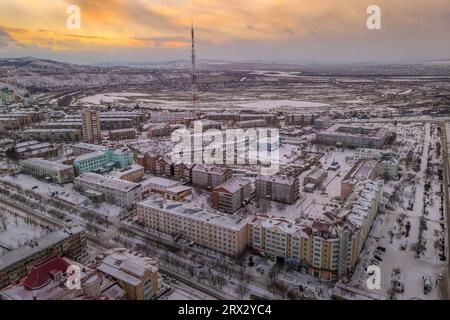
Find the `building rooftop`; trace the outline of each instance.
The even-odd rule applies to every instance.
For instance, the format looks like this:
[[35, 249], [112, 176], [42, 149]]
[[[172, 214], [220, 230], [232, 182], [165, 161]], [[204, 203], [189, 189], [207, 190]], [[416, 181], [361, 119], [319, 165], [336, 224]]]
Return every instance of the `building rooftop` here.
[[292, 185], [295, 183], [296, 179], [297, 178], [285, 175], [258, 175], [257, 180], [263, 181], [276, 183], [283, 184]]
[[55, 170], [59, 171], [66, 170], [73, 168], [72, 166], [66, 165], [56, 162], [47, 160], [40, 158], [28, 158], [30, 159], [22, 160], [21, 163], [24, 164], [35, 166], [37, 166], [50, 170]]
[[75, 234], [78, 234], [84, 232], [84, 228], [80, 226], [72, 226], [74, 227], [61, 229], [51, 233], [33, 242], [32, 244], [23, 246], [0, 256], [0, 270], [3, 270], [10, 266], [15, 264], [40, 252], [45, 250]]
[[368, 178], [372, 171], [376, 169], [378, 162], [377, 160], [372, 160], [368, 159], [370, 160], [364, 160], [359, 162], [352, 167], [352, 168], [346, 175], [342, 181], [346, 181], [356, 179], [354, 180], [359, 180]]
[[164, 178], [158, 177], [151, 177], [149, 178], [148, 178], [142, 182], [142, 186], [145, 187], [149, 185], [158, 185], [167, 188], [176, 186], [180, 184], [180, 182]]
[[238, 191], [244, 187], [250, 184], [250, 181], [243, 178], [239, 178], [237, 177], [229, 180], [216, 187], [215, 189], [219, 188], [223, 188], [229, 192], [232, 193], [234, 193]]
[[196, 207], [186, 207], [185, 204], [177, 202], [167, 202], [159, 198], [152, 197], [137, 204], [144, 207], [145, 207], [163, 211], [188, 218], [208, 224], [230, 229], [235, 231], [239, 231], [247, 225], [247, 218], [230, 215], [225, 215], [217, 211], [210, 209], [203, 209]]
[[131, 182], [112, 177], [103, 176], [103, 175], [95, 173], [88, 172], [80, 175], [74, 180], [81, 182], [91, 183], [104, 186], [113, 189], [121, 191], [130, 191], [142, 185]]
[[227, 167], [223, 167], [214, 165], [196, 164], [192, 170], [194, 172], [200, 172], [218, 175], [223, 175], [227, 172], [228, 168]]

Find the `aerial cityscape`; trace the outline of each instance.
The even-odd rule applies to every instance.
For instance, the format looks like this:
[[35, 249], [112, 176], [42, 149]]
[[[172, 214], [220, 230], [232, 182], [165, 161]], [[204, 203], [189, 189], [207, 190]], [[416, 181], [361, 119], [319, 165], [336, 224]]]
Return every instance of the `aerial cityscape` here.
[[[302, 35], [283, 4], [272, 5], [275, 1], [262, 1], [258, 9], [249, 2], [207, 4], [198, 10], [190, 5], [156, 1], [151, 9], [139, 1], [61, 1], [54, 4], [43, 0], [43, 10], [48, 10], [49, 24], [38, 28], [39, 19], [28, 22], [27, 0], [0, 4], [0, 202], [0, 300], [260, 300], [448, 300], [450, 296], [449, 241], [450, 45], [440, 27], [449, 25], [450, 6], [439, 0], [431, 0], [423, 15], [446, 12], [448, 18], [436, 22], [434, 36], [427, 36], [430, 25], [417, 30], [417, 44], [426, 36], [428, 48], [407, 49], [414, 44], [406, 30], [410, 19], [395, 19], [384, 11], [397, 13], [400, 7], [413, 16], [405, 1], [399, 0], [396, 7], [383, 0], [374, 8], [369, 1], [347, 1], [323, 9], [325, 1], [306, 1], [303, 17], [326, 16], [329, 9], [361, 14], [356, 23], [351, 13], [329, 23], [336, 26], [329, 37]], [[347, 57], [342, 46], [336, 47], [337, 61], [322, 49], [323, 43], [346, 38], [342, 31], [355, 23], [362, 29], [349, 36]], [[366, 33], [382, 45], [363, 60], [358, 35]], [[137, 19], [133, 26], [108, 25], [107, 17], [124, 18], [123, 14]], [[295, 35], [309, 44], [312, 36], [320, 45], [303, 49], [287, 42]], [[238, 28], [247, 9], [253, 21], [242, 30]], [[137, 30], [147, 30], [146, 13], [151, 34], [146, 43]], [[286, 20], [264, 16], [271, 11], [286, 15]], [[236, 26], [231, 27], [224, 17], [236, 13]], [[57, 27], [56, 11], [61, 8], [62, 27]], [[214, 32], [207, 27], [216, 16], [218, 24]], [[310, 29], [318, 22], [311, 18], [304, 21]], [[391, 32], [387, 41], [385, 27], [403, 30]], [[133, 32], [133, 39], [125, 36], [125, 31]], [[276, 30], [264, 31], [271, 24]]]

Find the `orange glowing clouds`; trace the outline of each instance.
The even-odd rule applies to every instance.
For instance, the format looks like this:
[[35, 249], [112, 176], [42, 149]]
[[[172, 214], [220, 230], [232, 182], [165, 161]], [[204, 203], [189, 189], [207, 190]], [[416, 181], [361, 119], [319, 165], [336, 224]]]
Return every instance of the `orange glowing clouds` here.
[[[401, 40], [403, 33], [434, 31], [433, 28], [439, 30], [448, 26], [450, 15], [449, 0], [250, 0], [38, 0], [5, 0], [0, 2], [0, 39], [0, 49], [13, 43], [18, 46], [27, 46], [57, 50], [82, 50], [89, 49], [151, 47], [182, 48], [189, 45], [189, 34], [190, 20], [194, 19], [199, 37], [204, 43], [231, 43], [235, 41], [257, 41], [267, 43], [293, 43], [317, 37], [324, 39], [335, 39], [353, 37], [363, 37], [367, 35], [366, 21], [367, 15], [366, 10], [369, 5], [376, 4], [381, 7], [383, 16], [383, 30], [393, 33]], [[66, 10], [69, 5], [79, 6], [81, 13], [81, 30], [70, 30], [65, 27], [68, 16]]]

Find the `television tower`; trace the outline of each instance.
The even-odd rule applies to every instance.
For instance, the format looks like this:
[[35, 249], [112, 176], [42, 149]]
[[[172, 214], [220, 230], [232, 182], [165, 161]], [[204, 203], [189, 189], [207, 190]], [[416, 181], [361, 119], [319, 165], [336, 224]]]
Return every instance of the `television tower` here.
[[194, 115], [195, 116], [197, 116], [197, 110], [199, 106], [198, 93], [197, 77], [196, 70], [196, 59], [195, 40], [194, 25], [192, 20], [191, 26], [191, 30], [192, 50], [192, 104]]

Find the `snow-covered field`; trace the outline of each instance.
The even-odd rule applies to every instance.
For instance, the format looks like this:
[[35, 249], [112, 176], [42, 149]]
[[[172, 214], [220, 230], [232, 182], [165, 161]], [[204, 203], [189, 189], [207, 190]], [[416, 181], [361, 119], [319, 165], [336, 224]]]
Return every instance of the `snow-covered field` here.
[[257, 100], [255, 101], [238, 104], [237, 106], [248, 109], [258, 110], [279, 109], [284, 107], [291, 108], [304, 108], [325, 107], [329, 104], [314, 102], [295, 100]]

